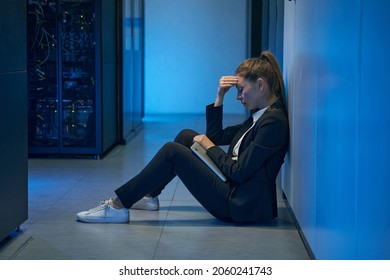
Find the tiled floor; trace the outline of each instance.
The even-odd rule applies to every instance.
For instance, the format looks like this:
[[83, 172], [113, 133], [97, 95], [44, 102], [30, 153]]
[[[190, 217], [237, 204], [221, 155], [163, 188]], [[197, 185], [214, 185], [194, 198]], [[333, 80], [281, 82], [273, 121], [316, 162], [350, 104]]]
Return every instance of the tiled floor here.
[[[114, 195], [113, 191], [139, 171], [151, 158], [163, 143], [171, 140], [183, 128], [191, 128], [204, 133], [204, 116], [161, 116], [146, 118], [142, 131], [127, 146], [117, 146], [104, 159], [29, 159], [29, 220], [22, 225], [19, 232], [15, 232], [0, 244], [0, 259], [37, 259], [41, 260], [64, 259], [78, 260], [83, 259], [148, 259], [152, 260], [169, 259], [310, 259], [308, 255], [283, 201], [279, 191], [279, 217], [273, 224], [259, 225], [244, 225], [226, 224], [215, 219], [200, 206], [189, 193], [179, 179], [175, 178], [160, 196], [161, 210], [156, 212], [131, 210], [131, 222], [127, 224], [88, 224], [77, 222], [74, 217], [77, 212], [96, 206], [100, 201]], [[241, 121], [237, 115], [226, 119], [226, 124]]]

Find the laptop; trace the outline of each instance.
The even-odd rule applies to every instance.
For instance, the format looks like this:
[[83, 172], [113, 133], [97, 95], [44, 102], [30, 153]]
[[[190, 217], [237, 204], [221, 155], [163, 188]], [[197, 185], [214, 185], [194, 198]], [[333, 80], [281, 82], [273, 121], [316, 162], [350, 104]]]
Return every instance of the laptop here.
[[191, 150], [208, 166], [219, 178], [225, 182], [227, 181], [227, 178], [213, 161], [206, 153], [206, 151], [199, 143], [195, 142], [194, 143], [191, 147]]

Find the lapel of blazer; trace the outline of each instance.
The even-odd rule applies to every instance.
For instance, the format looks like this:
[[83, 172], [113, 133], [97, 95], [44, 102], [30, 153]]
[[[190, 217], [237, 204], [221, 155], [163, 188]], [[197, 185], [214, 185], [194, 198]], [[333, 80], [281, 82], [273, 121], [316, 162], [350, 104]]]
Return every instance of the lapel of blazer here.
[[229, 144], [228, 154], [232, 156], [233, 150], [238, 141], [241, 137], [251, 126], [253, 124], [252, 117], [249, 117], [242, 125], [242, 126], [235, 135], [232, 140], [230, 146]]
[[[261, 125], [261, 123], [267, 118], [268, 108], [258, 120], [257, 120], [255, 125], [251, 129], [244, 137], [241, 143], [239, 150], [239, 153], [240, 155], [243, 150], [244, 149], [249, 146], [250, 142], [253, 140], [255, 132], [257, 127]], [[245, 132], [246, 131], [242, 132], [245, 133]], [[249, 129], [250, 125], [248, 128]], [[238, 141], [239, 137], [237, 140]], [[242, 137], [242, 134], [241, 135]]]

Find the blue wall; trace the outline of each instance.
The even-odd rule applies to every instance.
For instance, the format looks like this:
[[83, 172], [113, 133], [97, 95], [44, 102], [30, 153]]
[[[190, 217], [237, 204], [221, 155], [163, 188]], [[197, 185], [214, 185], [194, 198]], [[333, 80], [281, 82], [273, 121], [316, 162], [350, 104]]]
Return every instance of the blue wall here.
[[[145, 114], [173, 113], [204, 113], [206, 104], [214, 102], [220, 76], [233, 74], [238, 64], [247, 57], [247, 0], [165, 0], [147, 0], [145, 4]], [[244, 110], [241, 104], [235, 100], [236, 91], [232, 90], [232, 97], [226, 99], [225, 112], [243, 114]]]
[[291, 146], [283, 172], [283, 187], [290, 204], [315, 257], [319, 259], [390, 259], [390, 177], [387, 169], [390, 152], [390, 116], [387, 110], [390, 103], [390, 96], [387, 89], [390, 41], [388, 34], [390, 2], [377, 0], [340, 0], [320, 1], [298, 0], [285, 2], [284, 75], [287, 86], [291, 132]]

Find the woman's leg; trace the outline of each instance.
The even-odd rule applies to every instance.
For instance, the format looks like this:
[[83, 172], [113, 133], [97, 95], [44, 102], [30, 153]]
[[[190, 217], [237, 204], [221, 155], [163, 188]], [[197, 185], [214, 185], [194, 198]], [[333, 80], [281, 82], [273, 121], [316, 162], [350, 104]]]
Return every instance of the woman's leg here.
[[222, 220], [230, 221], [228, 202], [228, 198], [230, 193], [230, 185], [221, 180], [187, 147], [190, 143], [184, 143], [172, 142], [164, 145], [146, 167], [135, 177], [115, 191], [119, 199], [126, 208], [130, 208], [137, 201], [147, 194], [160, 190], [163, 188], [177, 175], [188, 189], [201, 204], [214, 216]]
[[[193, 138], [197, 135], [199, 135], [199, 133], [193, 130], [189, 129], [183, 129], [183, 130], [179, 132], [177, 136], [175, 137], [174, 142], [179, 143], [185, 146], [186, 147], [190, 148], [193, 143]], [[165, 183], [164, 183], [149, 193], [148, 193], [144, 196], [150, 196], [154, 198], [158, 196], [162, 192], [165, 187], [176, 175], [173, 175], [172, 178], [169, 177], [165, 179]], [[120, 200], [114, 200], [116, 201], [118, 206], [123, 206], [123, 202], [122, 204]], [[128, 182], [121, 187], [123, 187], [130, 183], [130, 181]], [[142, 193], [144, 192], [143, 190]]]
[[[193, 130], [189, 129], [183, 129], [183, 130], [179, 132], [177, 136], [175, 137], [174, 142], [179, 143], [185, 146], [186, 147], [190, 148], [193, 143], [193, 138], [197, 135], [199, 135], [199, 133]], [[149, 194], [147, 194], [154, 198], [158, 196], [162, 192], [165, 187], [165, 185], [164, 185], [159, 188], [155, 190]]]
[[174, 142], [180, 143], [181, 144], [189, 148], [192, 146], [194, 137], [198, 135], [199, 135], [199, 133], [193, 130], [189, 129], [184, 129], [175, 137]]

